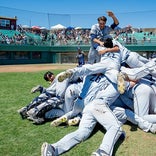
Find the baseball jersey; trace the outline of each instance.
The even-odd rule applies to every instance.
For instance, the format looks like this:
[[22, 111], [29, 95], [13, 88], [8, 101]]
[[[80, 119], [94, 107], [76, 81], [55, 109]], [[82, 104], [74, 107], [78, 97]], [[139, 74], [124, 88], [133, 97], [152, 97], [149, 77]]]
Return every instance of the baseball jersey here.
[[119, 42], [117, 40], [113, 39], [112, 41], [113, 43], [113, 47], [116, 46], [118, 46], [120, 50], [121, 59], [121, 63], [123, 63], [127, 58], [129, 56], [130, 50], [129, 50]]
[[95, 44], [93, 40], [95, 38], [102, 40], [106, 39], [107, 38], [112, 38], [110, 34], [109, 36], [111, 29], [112, 31], [112, 28], [108, 26], [105, 26], [104, 29], [100, 29], [99, 24], [96, 24], [92, 26], [90, 33], [91, 42], [91, 46], [94, 47]]

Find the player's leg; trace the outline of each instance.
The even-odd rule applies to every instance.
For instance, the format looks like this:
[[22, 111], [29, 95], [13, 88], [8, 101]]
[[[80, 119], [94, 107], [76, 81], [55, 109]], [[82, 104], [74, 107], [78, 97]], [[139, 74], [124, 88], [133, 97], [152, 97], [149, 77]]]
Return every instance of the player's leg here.
[[69, 150], [77, 144], [87, 139], [90, 135], [96, 124], [96, 120], [95, 119], [90, 112], [88, 108], [87, 108], [85, 109], [84, 110], [83, 115], [80, 123], [79, 126], [78, 130], [69, 134], [68, 134], [60, 140], [57, 142], [52, 144], [48, 144], [46, 143], [42, 145], [44, 147], [41, 150], [42, 156], [45, 156], [44, 153], [48, 153], [47, 152], [49, 146], [53, 148], [50, 148], [49, 153], [53, 153], [51, 152], [55, 151], [54, 153], [55, 155], [59, 155]]
[[152, 72], [156, 70], [156, 62], [152, 60], [142, 66], [137, 68], [129, 68], [121, 67], [121, 73], [126, 74], [127, 77], [131, 80], [137, 80], [147, 75], [152, 73]]
[[56, 97], [53, 97], [40, 104], [36, 106], [28, 111], [27, 112], [28, 116], [32, 118], [39, 118], [37, 117], [42, 118], [44, 118], [46, 112], [47, 112], [53, 108], [59, 107], [59, 105], [63, 105], [63, 102], [65, 102], [60, 99]]
[[155, 83], [151, 85], [151, 87], [153, 91], [151, 94], [150, 103], [150, 114], [156, 114], [156, 84]]
[[127, 121], [127, 117], [125, 111], [125, 109], [124, 108], [112, 105], [111, 104], [110, 108], [116, 117], [118, 119], [121, 126]]
[[23, 107], [17, 111], [21, 116], [23, 120], [24, 119], [28, 117], [27, 112], [31, 109], [45, 101], [51, 96], [49, 95], [45, 92], [46, 93], [43, 93], [38, 96], [31, 101], [27, 106]]
[[[92, 47], [91, 46], [88, 54], [88, 63], [90, 64], [94, 64], [96, 61], [96, 55], [98, 54], [97, 50]], [[99, 56], [100, 58], [100, 55]]]
[[106, 130], [106, 132], [103, 139], [101, 144], [98, 149], [97, 152], [93, 152], [92, 156], [94, 153], [98, 153], [100, 149], [101, 153], [105, 153], [107, 155], [112, 155], [112, 154], [114, 147], [115, 144], [118, 139], [123, 132], [120, 124], [115, 116], [108, 106], [103, 103], [104, 101], [100, 99], [95, 99], [89, 104], [91, 108], [90, 109], [90, 110], [96, 119]]
[[141, 117], [136, 114], [132, 111], [130, 110], [132, 110], [134, 105], [133, 106], [133, 101], [132, 99], [133, 95], [131, 95], [132, 90], [129, 90], [131, 91], [125, 93], [125, 94], [119, 96], [117, 100], [112, 104], [110, 108], [121, 123], [122, 124], [124, 124], [126, 121], [127, 120], [136, 125], [138, 125], [139, 128], [146, 132], [151, 131], [149, 132], [155, 133], [156, 131], [156, 125], [149, 122], [145, 120]]
[[110, 107], [113, 112], [119, 121], [120, 121], [121, 125], [125, 123], [127, 120], [131, 122], [132, 124], [137, 125], [138, 125], [139, 128], [146, 132], [150, 132], [155, 134], [156, 132], [156, 124], [153, 124], [145, 120], [137, 115], [131, 110], [126, 108], [126, 109], [121, 107], [113, 106]]
[[142, 56], [135, 52], [130, 52], [128, 57], [125, 62], [130, 66], [128, 67], [134, 68], [143, 66], [143, 65], [148, 62], [150, 61], [146, 58]]
[[76, 116], [83, 111], [84, 105], [84, 104], [83, 100], [82, 100], [78, 98], [77, 99], [74, 103], [73, 108], [73, 109], [57, 119], [53, 121], [52, 121], [50, 125], [54, 127], [59, 126], [61, 124], [66, 122], [70, 119]]
[[107, 155], [111, 155], [112, 154], [115, 142], [116, 142], [122, 133], [121, 126], [117, 119], [110, 109], [107, 105], [110, 105], [118, 98], [119, 94], [117, 90], [117, 85], [113, 84], [115, 83], [111, 83], [105, 88], [104, 88], [97, 93], [96, 98], [96, 99], [91, 102], [91, 104], [94, 103], [92, 111], [94, 112], [94, 115], [96, 119], [107, 131], [103, 139], [102, 143], [99, 148], [100, 149], [104, 151]]
[[[86, 101], [88, 100], [86, 99], [91, 99], [90, 94], [88, 96], [88, 91], [89, 93], [92, 92], [91, 96], [95, 96], [94, 92], [95, 93], [99, 88], [95, 89], [97, 88], [93, 89], [95, 90], [89, 91], [91, 88], [90, 88], [92, 84], [95, 80], [98, 80], [98, 78], [101, 80], [99, 77], [100, 76], [91, 75], [87, 75], [89, 76], [86, 76], [82, 85], [84, 86], [82, 87], [81, 85], [81, 93], [80, 93], [78, 98], [74, 101], [73, 108], [72, 110], [68, 112], [63, 116], [55, 120], [51, 123], [51, 126], [57, 126], [61, 124], [63, 122], [65, 122], [70, 119], [76, 116], [80, 113], [81, 113], [84, 107], [84, 98], [85, 100]], [[97, 83], [96, 81], [95, 83]], [[106, 82], [106, 79], [105, 80]]]
[[63, 110], [58, 108], [53, 108], [55, 109], [52, 109], [45, 113], [45, 117], [43, 117], [47, 120], [51, 120], [55, 118], [57, 118], [63, 115], [64, 115], [64, 111]]
[[27, 111], [31, 109], [32, 108], [33, 108], [41, 103], [42, 103], [51, 97], [50, 94], [49, 94], [46, 92], [39, 95], [39, 96], [34, 99], [31, 103], [26, 106], [27, 107]]
[[31, 116], [27, 118], [32, 121], [33, 121], [33, 124], [42, 124], [46, 122], [47, 121], [49, 121], [55, 118], [57, 118], [63, 115], [64, 113], [62, 109], [56, 108], [51, 109], [50, 111], [46, 112], [44, 116], [40, 117], [33, 117]]
[[150, 102], [151, 94], [153, 94], [153, 91], [151, 87], [147, 85], [142, 83], [142, 84], [137, 85], [134, 89], [134, 112], [141, 117], [146, 120], [150, 122], [151, 123], [156, 123], [156, 114], [149, 114], [150, 110]]
[[150, 132], [155, 134], [156, 132], [156, 124], [154, 123], [150, 123], [149, 121], [145, 120], [141, 117], [136, 114], [132, 111], [128, 109], [125, 109], [126, 117], [127, 115], [127, 120], [134, 124], [138, 125], [139, 128], [146, 132]]
[[65, 92], [65, 102], [63, 106], [63, 109], [65, 113], [66, 113], [72, 110], [74, 103], [75, 99], [78, 97], [80, 92], [83, 85], [82, 82], [80, 83], [75, 83], [68, 86]]

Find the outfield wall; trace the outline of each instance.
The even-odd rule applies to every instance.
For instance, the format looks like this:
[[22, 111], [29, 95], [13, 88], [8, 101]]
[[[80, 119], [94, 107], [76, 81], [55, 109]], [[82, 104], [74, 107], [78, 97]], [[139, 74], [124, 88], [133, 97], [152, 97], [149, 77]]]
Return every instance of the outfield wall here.
[[[0, 65], [4, 65], [23, 64], [29, 64], [48, 63], [75, 63], [77, 62], [76, 58], [77, 52], [77, 45], [73, 46], [38, 46], [24, 45], [18, 46], [20, 45], [1, 45], [0, 48]], [[132, 51], [135, 51], [148, 58], [153, 57], [154, 54], [155, 56], [156, 49], [156, 45], [127, 45], [126, 47]], [[90, 46], [88, 45], [84, 45], [80, 47], [86, 54], [88, 53]], [[87, 54], [86, 56], [86, 62], [87, 60]]]

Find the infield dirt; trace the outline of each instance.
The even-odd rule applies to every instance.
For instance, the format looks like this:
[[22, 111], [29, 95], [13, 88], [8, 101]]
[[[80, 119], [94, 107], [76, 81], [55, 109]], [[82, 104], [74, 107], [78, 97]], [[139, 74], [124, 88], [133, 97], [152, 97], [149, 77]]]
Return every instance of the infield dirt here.
[[76, 67], [77, 64], [30, 64], [28, 65], [0, 65], [0, 73], [13, 72], [33, 72], [47, 70], [64, 70]]

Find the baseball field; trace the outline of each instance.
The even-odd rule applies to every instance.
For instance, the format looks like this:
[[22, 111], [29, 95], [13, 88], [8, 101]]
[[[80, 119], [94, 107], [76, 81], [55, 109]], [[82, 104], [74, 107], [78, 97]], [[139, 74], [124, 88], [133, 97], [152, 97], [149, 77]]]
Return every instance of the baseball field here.
[[[79, 126], [73, 126], [69, 127], [64, 125], [54, 128], [50, 127], [50, 121], [42, 125], [35, 125], [30, 121], [26, 120], [22, 120], [17, 112], [18, 109], [28, 104], [32, 99], [38, 95], [38, 93], [32, 94], [30, 92], [31, 88], [39, 84], [43, 85], [45, 88], [49, 85], [45, 82], [43, 78], [43, 74], [48, 70], [52, 71], [56, 74], [66, 69], [72, 68], [76, 66], [76, 64], [41, 64], [37, 65], [14, 65], [0, 66], [0, 130], [0, 156], [39, 156], [42, 143], [46, 141], [49, 143], [53, 143], [57, 141], [67, 134], [76, 130]], [[156, 151], [155, 149], [156, 145], [156, 134], [146, 133], [141, 130], [136, 126], [129, 123], [126, 123], [123, 127], [126, 133], [126, 137], [124, 141], [120, 140], [117, 142], [114, 151], [114, 156], [156, 156]], [[105, 132], [98, 124], [97, 127], [89, 138], [89, 139], [76, 146], [68, 152], [63, 155], [67, 156], [90, 156], [99, 146], [103, 138]]]

